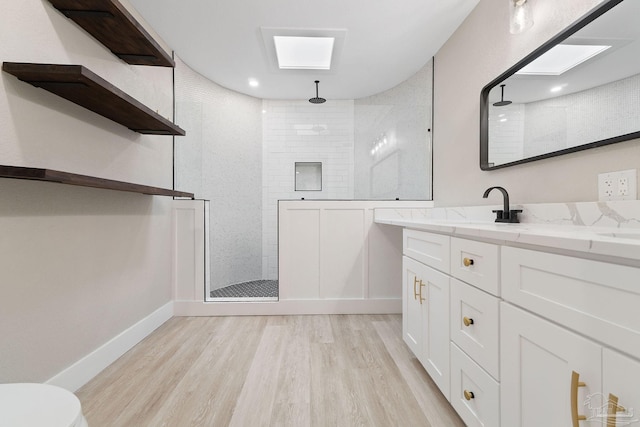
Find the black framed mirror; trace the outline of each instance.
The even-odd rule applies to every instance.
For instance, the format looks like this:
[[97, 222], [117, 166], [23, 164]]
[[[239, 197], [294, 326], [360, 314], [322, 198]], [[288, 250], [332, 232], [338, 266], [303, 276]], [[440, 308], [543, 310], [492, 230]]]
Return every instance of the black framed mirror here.
[[637, 138], [640, 138], [640, 25], [636, 24], [640, 13], [640, 0], [609, 0], [604, 2], [485, 86], [481, 91], [480, 118], [480, 166], [482, 170], [492, 170]]

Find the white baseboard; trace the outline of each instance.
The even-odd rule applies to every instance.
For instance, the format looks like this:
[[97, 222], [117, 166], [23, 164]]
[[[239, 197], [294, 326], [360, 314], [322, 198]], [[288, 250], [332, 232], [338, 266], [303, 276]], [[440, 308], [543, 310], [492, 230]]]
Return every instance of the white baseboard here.
[[175, 302], [171, 301], [127, 329], [72, 365], [48, 380], [47, 384], [58, 386], [74, 392], [146, 337], [152, 332], [173, 316]]
[[338, 300], [282, 300], [274, 302], [214, 302], [174, 301], [174, 316], [219, 316], [242, 315], [299, 315], [322, 314], [398, 314], [402, 312], [402, 299], [369, 299], [351, 300], [342, 299]]

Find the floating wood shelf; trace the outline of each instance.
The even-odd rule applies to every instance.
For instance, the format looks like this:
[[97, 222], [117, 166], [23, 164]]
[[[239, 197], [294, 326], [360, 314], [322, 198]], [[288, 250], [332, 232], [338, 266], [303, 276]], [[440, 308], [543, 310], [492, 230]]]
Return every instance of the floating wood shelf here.
[[129, 64], [174, 67], [175, 63], [171, 57], [149, 34], [131, 14], [116, 0], [48, 0], [51, 4], [68, 18], [72, 20], [109, 49], [117, 56]]
[[194, 194], [190, 193], [120, 181], [112, 180], [77, 174], [47, 169], [10, 166], [0, 165], [0, 178], [7, 178], [33, 180], [52, 182], [73, 185], [129, 192], [139, 193], [147, 195], [152, 195], [194, 198]]
[[2, 67], [4, 71], [31, 85], [42, 88], [116, 122], [134, 131], [144, 134], [171, 135], [185, 135], [185, 131], [167, 119], [161, 116], [86, 68], [80, 65], [64, 65], [4, 62]]

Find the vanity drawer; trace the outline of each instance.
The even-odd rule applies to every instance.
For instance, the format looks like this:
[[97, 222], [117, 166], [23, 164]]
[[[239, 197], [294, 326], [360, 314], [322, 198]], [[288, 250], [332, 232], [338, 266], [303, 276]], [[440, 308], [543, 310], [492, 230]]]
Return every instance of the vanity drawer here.
[[442, 272], [449, 273], [450, 265], [450, 237], [448, 236], [421, 231], [413, 230], [405, 228], [403, 232], [403, 254], [410, 257]]
[[502, 290], [504, 299], [554, 321], [586, 336], [604, 343], [640, 358], [640, 324], [637, 320], [637, 312], [640, 305], [640, 268], [625, 266], [566, 256], [504, 246], [502, 250]]
[[451, 238], [451, 275], [494, 295], [500, 296], [499, 279], [499, 246], [492, 244], [457, 238]]
[[499, 404], [500, 400], [500, 390], [499, 383], [495, 380], [453, 343], [451, 343], [451, 403], [466, 425], [472, 427], [499, 426], [500, 422], [499, 418], [500, 410]]
[[491, 295], [453, 278], [451, 284], [451, 312], [450, 326], [451, 330], [451, 339], [475, 361], [495, 378], [499, 380], [499, 299]]

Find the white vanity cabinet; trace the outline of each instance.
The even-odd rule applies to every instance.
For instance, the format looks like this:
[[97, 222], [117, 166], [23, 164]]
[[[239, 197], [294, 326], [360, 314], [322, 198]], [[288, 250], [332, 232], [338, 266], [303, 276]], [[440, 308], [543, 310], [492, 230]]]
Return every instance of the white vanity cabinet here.
[[640, 246], [635, 239], [624, 238], [628, 234], [636, 238], [639, 234], [575, 226], [561, 227], [538, 224], [514, 225], [470, 224], [425, 219], [422, 223], [413, 218], [382, 219], [383, 223], [411, 228], [404, 228], [404, 263], [403, 324], [405, 340], [446, 395], [453, 407], [468, 426], [509, 427], [570, 426], [574, 427], [640, 425], [640, 295]]
[[501, 418], [503, 425], [517, 425], [530, 426], [626, 425], [640, 421], [640, 360], [640, 327], [635, 314], [640, 306], [640, 269], [633, 267], [512, 247], [504, 247], [502, 253], [502, 283], [505, 302], [501, 303], [501, 349], [500, 354], [502, 387]]
[[[505, 303], [501, 303], [501, 374], [502, 382], [501, 417], [502, 425], [507, 426], [538, 427], [538, 426], [563, 427], [572, 426], [572, 412], [585, 416], [583, 404], [588, 397], [601, 393], [601, 348], [593, 342], [539, 317]], [[577, 382], [572, 383], [572, 374], [575, 370], [579, 375], [578, 381], [585, 384], [579, 388]], [[577, 399], [572, 403], [571, 393], [576, 393]]]
[[445, 235], [405, 229], [403, 237], [403, 338], [443, 393], [457, 410], [468, 425], [497, 425], [499, 396], [498, 341], [498, 298], [481, 289], [497, 292], [499, 248], [492, 244], [468, 240], [451, 238]]
[[614, 427], [640, 422], [640, 389], [637, 384], [640, 379], [640, 361], [603, 346], [540, 317], [506, 303], [501, 303], [501, 328], [502, 399], [500, 404], [502, 425], [524, 426], [551, 426], [602, 425]]
[[403, 285], [403, 329], [404, 339], [463, 420], [469, 426], [537, 427], [606, 425], [615, 426], [640, 424], [640, 323], [636, 314], [640, 311], [640, 269], [638, 261], [603, 255], [591, 256], [579, 251], [543, 246], [544, 239], [538, 238], [536, 246], [527, 246], [489, 236], [462, 236], [456, 232], [421, 231], [404, 228]]
[[[447, 275], [409, 257], [404, 255], [403, 260], [403, 338], [447, 399], [449, 399], [450, 377], [449, 331], [448, 325], [449, 319], [449, 279]], [[448, 252], [448, 237], [446, 240], [428, 241], [418, 244], [424, 248], [431, 247], [432, 244]], [[412, 238], [415, 244], [415, 234]], [[428, 234], [423, 237], [428, 240]], [[412, 253], [407, 251], [405, 246], [405, 253]], [[405, 234], [405, 245], [407, 241]]]

